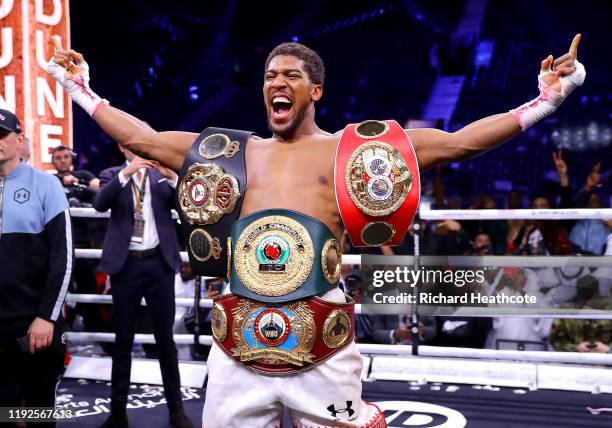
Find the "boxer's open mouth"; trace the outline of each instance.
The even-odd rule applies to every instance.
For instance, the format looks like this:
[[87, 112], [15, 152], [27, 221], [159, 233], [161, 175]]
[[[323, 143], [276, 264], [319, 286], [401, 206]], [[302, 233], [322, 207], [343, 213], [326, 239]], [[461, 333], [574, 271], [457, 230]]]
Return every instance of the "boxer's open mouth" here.
[[273, 119], [277, 120], [281, 120], [286, 118], [290, 114], [293, 103], [287, 96], [283, 95], [274, 95], [271, 101], [272, 111], [272, 115]]

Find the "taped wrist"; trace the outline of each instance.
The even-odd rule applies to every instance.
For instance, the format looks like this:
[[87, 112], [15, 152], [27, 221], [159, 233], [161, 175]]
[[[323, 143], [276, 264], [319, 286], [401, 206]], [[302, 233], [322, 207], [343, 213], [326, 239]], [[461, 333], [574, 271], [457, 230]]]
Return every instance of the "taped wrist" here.
[[107, 105], [110, 103], [98, 95], [89, 87], [89, 68], [86, 62], [78, 64], [79, 69], [76, 73], [68, 75], [66, 69], [52, 60], [47, 63], [46, 71], [58, 82], [59, 82], [66, 91], [71, 99], [82, 108], [91, 116], [103, 105]]
[[554, 112], [574, 89], [583, 84], [586, 74], [584, 66], [578, 60], [574, 61], [576, 71], [570, 75], [559, 78], [562, 91], [558, 92], [545, 83], [542, 78], [545, 74], [550, 72], [550, 70], [541, 71], [538, 77], [540, 93], [538, 97], [510, 111], [514, 116], [521, 127], [523, 131]]

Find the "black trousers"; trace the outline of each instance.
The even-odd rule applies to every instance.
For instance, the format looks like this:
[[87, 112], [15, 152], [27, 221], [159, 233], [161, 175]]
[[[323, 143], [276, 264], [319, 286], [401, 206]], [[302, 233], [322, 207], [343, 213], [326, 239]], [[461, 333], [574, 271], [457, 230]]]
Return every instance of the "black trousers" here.
[[175, 312], [174, 272], [166, 263], [162, 255], [158, 254], [148, 258], [129, 258], [119, 272], [111, 277], [111, 293], [113, 297], [113, 329], [116, 336], [112, 361], [111, 388], [111, 412], [121, 413], [125, 411], [130, 381], [131, 363], [131, 354], [134, 338], [136, 317], [142, 296], [146, 301], [148, 310], [152, 320], [154, 337], [159, 348], [159, 358], [164, 390], [168, 407], [172, 409], [182, 408], [182, 399], [180, 389], [180, 378], [178, 366], [177, 353], [172, 330]]
[[[20, 408], [22, 398], [26, 407], [55, 407], [55, 400], [56, 388], [63, 370], [65, 347], [60, 340], [55, 340], [51, 346], [40, 352], [33, 354], [22, 352], [16, 340], [0, 342], [0, 407]], [[55, 422], [39, 423], [29, 422], [25, 426], [38, 428], [49, 427], [56, 427]], [[58, 338], [58, 333], [53, 335]], [[12, 426], [7, 423], [6, 426]]]

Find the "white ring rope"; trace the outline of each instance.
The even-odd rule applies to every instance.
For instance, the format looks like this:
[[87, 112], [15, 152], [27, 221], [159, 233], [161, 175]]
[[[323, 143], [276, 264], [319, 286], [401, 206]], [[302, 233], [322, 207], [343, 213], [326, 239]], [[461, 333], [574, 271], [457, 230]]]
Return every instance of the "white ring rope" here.
[[515, 210], [499, 209], [471, 210], [428, 210], [422, 209], [418, 212], [422, 220], [516, 220], [520, 219], [531, 220], [569, 220], [592, 219], [612, 219], [612, 208], [604, 209], [519, 209]]
[[[471, 210], [440, 210], [420, 209], [419, 213], [421, 220], [446, 220], [450, 219], [461, 220], [501, 220], [520, 219], [543, 220], [568, 220], [591, 219], [612, 219], [612, 208], [600, 209], [519, 209], [515, 210], [501, 209]], [[75, 217], [106, 218], [110, 217], [110, 211], [102, 212], [98, 212], [92, 208], [70, 208], [71, 216]], [[174, 219], [178, 218], [176, 211], [172, 209], [172, 215]]]
[[[445, 266], [482, 267], [513, 267], [536, 268], [555, 268], [578, 267], [608, 267], [612, 266], [612, 256], [419, 256], [419, 262], [421, 266]], [[367, 261], [368, 265], [384, 265], [393, 266], [398, 265], [413, 266], [414, 256], [359, 255], [361, 262]], [[344, 258], [341, 262], [345, 263]]]
[[[102, 249], [75, 249], [75, 255], [77, 258], [94, 259], [100, 259], [102, 254]], [[361, 264], [361, 255], [357, 254], [351, 254], [347, 255], [342, 255], [342, 264], [357, 265]], [[182, 261], [187, 262], [189, 261], [187, 252], [182, 251], [180, 254]], [[209, 277], [203, 277], [206, 278], [211, 278]]]
[[[500, 360], [513, 361], [557, 363], [578, 364], [607, 365], [612, 366], [612, 354], [603, 354], [568, 352], [526, 351], [479, 349], [471, 348], [440, 347], [421, 345], [419, 349], [419, 356], [426, 357], [443, 357]], [[402, 355], [407, 356], [412, 355], [412, 346], [405, 345], [356, 344], [362, 354], [391, 355]], [[66, 332], [66, 339], [72, 343], [107, 342], [115, 342], [115, 333]], [[176, 344], [194, 344], [194, 334], [175, 334], [174, 339]], [[134, 343], [141, 343], [152, 344], [156, 342], [153, 334], [135, 334]], [[199, 343], [205, 345], [211, 345], [213, 341], [212, 336], [200, 335]]]
[[[66, 297], [66, 302], [73, 303], [104, 304], [112, 304], [113, 300], [111, 295], [88, 294], [76, 294], [68, 293]], [[552, 313], [548, 315], [540, 313], [541, 314], [520, 314], [521, 317], [536, 318], [595, 319], [612, 319], [610, 314], [589, 313], [571, 314], [566, 314]], [[175, 298], [175, 305], [178, 307], [192, 307], [194, 302], [194, 298]], [[518, 316], [516, 308], [512, 308], [508, 313], [496, 313], [494, 317], [514, 317]], [[200, 299], [199, 304], [200, 308], [212, 308], [214, 303], [212, 299]], [[484, 312], [481, 314], [470, 313], [469, 315], [464, 315], [458, 312], [454, 316], [493, 317], [490, 312]], [[361, 304], [355, 304], [355, 314], [359, 314], [363, 313]], [[140, 300], [142, 306], [146, 306], [146, 302], [144, 298]], [[487, 308], [470, 308], [471, 312]], [[367, 313], [371, 316], [376, 314]], [[410, 310], [407, 305], [407, 312]], [[495, 310], [500, 312], [500, 309]]]
[[[71, 217], [88, 218], [110, 218], [110, 210], [103, 212], [96, 211], [94, 208], [90, 208], [70, 207], [70, 213]], [[172, 208], [171, 213], [173, 219], [178, 219], [178, 213]]]
[[[573, 267], [612, 267], [612, 256], [490, 256], [420, 256], [421, 266], [445, 266], [449, 265], [475, 267], [516, 267], [535, 268], [554, 267], [558, 268]], [[374, 255], [344, 254], [341, 263], [347, 265], [361, 265], [363, 256], [367, 257], [368, 264], [393, 265], [413, 265], [414, 256], [386, 256]], [[97, 259], [101, 258], [102, 249], [75, 249], [76, 258]], [[188, 256], [186, 252], [180, 252], [181, 260], [188, 262]]]

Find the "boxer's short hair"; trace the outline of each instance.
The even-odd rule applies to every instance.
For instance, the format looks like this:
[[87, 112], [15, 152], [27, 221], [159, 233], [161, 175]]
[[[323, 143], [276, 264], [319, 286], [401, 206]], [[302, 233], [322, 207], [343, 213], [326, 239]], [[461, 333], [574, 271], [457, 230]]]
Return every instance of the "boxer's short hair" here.
[[304, 67], [309, 76], [311, 81], [316, 84], [323, 84], [325, 77], [325, 69], [324, 64], [320, 56], [314, 51], [306, 46], [299, 43], [291, 42], [283, 43], [275, 47], [270, 53], [267, 58], [264, 71], [267, 70], [270, 62], [275, 57], [281, 55], [289, 55], [294, 56], [302, 60], [304, 64]]

